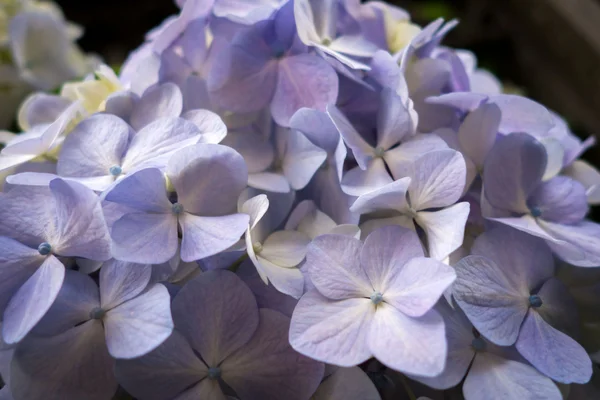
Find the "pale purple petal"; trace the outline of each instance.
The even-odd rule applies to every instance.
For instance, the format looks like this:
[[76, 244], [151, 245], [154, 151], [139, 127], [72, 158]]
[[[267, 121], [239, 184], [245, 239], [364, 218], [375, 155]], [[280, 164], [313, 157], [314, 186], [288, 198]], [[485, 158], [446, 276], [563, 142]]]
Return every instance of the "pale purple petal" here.
[[301, 54], [287, 57], [279, 61], [279, 72], [277, 76], [277, 84], [271, 105], [271, 112], [275, 121], [280, 125], [287, 126], [294, 113], [301, 108], [306, 107], [324, 111], [328, 105], [335, 104], [338, 94], [338, 79], [334, 69], [323, 59], [313, 54]]
[[417, 224], [424, 230], [427, 236], [429, 256], [438, 260], [442, 260], [451, 253], [462, 245], [464, 237], [465, 226], [470, 212], [470, 206], [468, 202], [462, 202], [438, 211], [421, 211], [417, 213], [416, 220]]
[[194, 123], [201, 133], [200, 139], [199, 143], [211, 143], [216, 144], [221, 142], [227, 134], [227, 127], [221, 118], [216, 114], [207, 110], [194, 109], [186, 112], [182, 115], [182, 118]]
[[258, 326], [251, 340], [229, 356], [221, 365], [224, 381], [234, 389], [239, 397], [251, 399], [267, 398], [275, 393], [283, 398], [293, 400], [303, 400], [314, 393], [322, 378], [324, 369], [323, 364], [297, 353], [289, 344], [288, 335], [290, 324], [289, 318], [273, 310], [261, 309], [259, 313], [260, 317]]
[[479, 168], [483, 167], [485, 158], [495, 142], [500, 122], [502, 115], [500, 109], [495, 104], [485, 104], [467, 115], [460, 128], [458, 134], [458, 138], [462, 150]]
[[249, 216], [241, 213], [222, 216], [197, 216], [186, 212], [180, 219], [183, 236], [181, 247], [181, 259], [186, 262], [198, 260], [214, 255], [228, 248], [238, 242], [248, 227], [249, 220]]
[[399, 145], [385, 152], [383, 157], [392, 174], [395, 179], [399, 179], [410, 175], [412, 164], [413, 163], [427, 153], [439, 150], [447, 150], [448, 146], [442, 138], [433, 133], [427, 133], [425, 134], [417, 134]]
[[[114, 362], [108, 353], [104, 339], [104, 333], [100, 321], [88, 321], [61, 334], [46, 338], [30, 337], [15, 353], [11, 370], [11, 389], [15, 398], [21, 398], [31, 400], [44, 400], [50, 397], [63, 400], [104, 400], [113, 396], [117, 389], [117, 383], [112, 371]], [[56, 362], [59, 360], [68, 360], [68, 362]]]
[[286, 267], [293, 267], [298, 265], [304, 259], [310, 239], [307, 235], [301, 232], [288, 230], [276, 231], [268, 237], [262, 245], [260, 256], [279, 266]]
[[177, 217], [171, 214], [130, 213], [122, 217], [114, 223], [111, 231], [113, 256], [118, 260], [145, 264], [158, 264], [166, 262], [176, 254], [178, 244], [177, 229]]
[[183, 108], [183, 97], [181, 91], [178, 86], [173, 83], [165, 83], [161, 85], [153, 86], [146, 90], [137, 103], [136, 103], [130, 118], [130, 123], [133, 128], [138, 131], [152, 122], [160, 118], [170, 117], [172, 118], [181, 116]]
[[352, 125], [345, 115], [336, 107], [332, 105], [327, 107], [327, 113], [346, 144], [351, 149], [356, 160], [361, 169], [366, 169], [368, 161], [373, 157], [373, 146], [369, 145], [356, 129]]
[[128, 263], [115, 260], [109, 260], [103, 264], [100, 273], [99, 280], [101, 307], [105, 310], [109, 310], [123, 303], [132, 299], [141, 293], [146, 287], [150, 281], [152, 270], [150, 265]]
[[115, 116], [107, 114], [96, 114], [78, 124], [72, 132], [68, 135], [63, 144], [58, 158], [57, 169], [58, 175], [70, 177], [85, 177], [110, 175], [110, 168], [114, 166], [120, 166], [122, 158], [128, 146], [132, 130], [126, 122]]
[[447, 348], [443, 319], [436, 311], [432, 310], [419, 318], [413, 318], [405, 315], [390, 305], [383, 303], [377, 307], [372, 323], [369, 328], [368, 341], [369, 347], [376, 359], [392, 369], [406, 373], [429, 377], [438, 375], [444, 370]]
[[359, 167], [356, 167], [348, 171], [344, 176], [341, 183], [343, 191], [349, 195], [354, 196], [360, 196], [378, 189], [393, 182], [392, 178], [388, 172], [384, 160], [381, 158], [374, 158], [367, 163], [365, 171]]
[[546, 108], [532, 100], [521, 96], [502, 94], [500, 95], [492, 96], [490, 100], [499, 107], [502, 114], [502, 118], [499, 128], [499, 132], [505, 134], [510, 134], [514, 132], [523, 132], [539, 138], [546, 136], [555, 124], [553, 116]]
[[248, 287], [234, 274], [228, 271], [216, 270], [203, 273], [186, 284], [179, 292], [173, 301], [173, 317], [179, 330], [199, 353], [208, 366], [217, 366], [232, 353], [248, 342], [253, 335], [259, 323], [258, 309], [252, 293]]
[[339, 368], [331, 375], [324, 380], [313, 395], [313, 400], [382, 400], [375, 386], [367, 374], [358, 367], [352, 367], [350, 368]]
[[283, 160], [283, 173], [289, 182], [292, 189], [299, 190], [305, 187], [327, 158], [327, 154], [325, 150], [321, 149], [313, 144], [301, 133], [290, 129], [288, 133], [286, 154]]
[[453, 287], [453, 296], [478, 331], [493, 343], [505, 346], [514, 344], [518, 337], [520, 328], [529, 308], [529, 293], [521, 291], [514, 287], [506, 269], [514, 266], [508, 265], [498, 265], [483, 256], [467, 256], [455, 265], [457, 277]]
[[403, 139], [411, 136], [414, 132], [415, 127], [413, 126], [410, 114], [405, 105], [405, 101], [392, 89], [386, 88], [381, 92], [381, 101], [380, 109], [377, 116], [377, 146], [386, 150], [398, 143]]
[[159, 169], [149, 168], [134, 173], [127, 176], [116, 184], [105, 196], [105, 201], [116, 203], [137, 210], [146, 212], [161, 213], [170, 212], [171, 204], [167, 198], [165, 178], [163, 174]]
[[218, 381], [211, 379], [203, 379], [202, 381], [172, 399], [175, 400], [194, 400], [199, 399], [222, 400], [227, 400], [228, 398], [223, 393], [220, 386]]
[[550, 234], [554, 241], [548, 241], [548, 244], [554, 253], [564, 260], [574, 265], [584, 267], [594, 267], [600, 265], [600, 224], [585, 220], [576, 224], [570, 225], [557, 224], [543, 221], [540, 224], [544, 230]]
[[171, 335], [174, 325], [171, 317], [170, 296], [168, 290], [162, 284], [156, 284], [142, 294], [115, 307], [107, 312], [103, 320], [106, 333], [106, 341], [109, 353], [116, 358], [135, 358], [148, 353], [156, 348]]
[[355, 366], [373, 357], [368, 345], [368, 337], [371, 324], [375, 315], [375, 307], [369, 298], [352, 298], [344, 300], [330, 300], [324, 297], [317, 291], [310, 291], [301, 298], [292, 317], [289, 336], [290, 343], [295, 350], [307, 356], [317, 360], [341, 366]]
[[141, 357], [128, 360], [120, 359], [116, 361], [115, 374], [120, 384], [131, 394], [142, 399], [154, 400], [171, 399], [205, 377], [207, 372], [207, 367], [198, 357], [183, 336], [176, 329], [169, 338], [153, 351]]
[[16, 343], [23, 339], [29, 332], [40, 320], [48, 310], [56, 298], [63, 283], [65, 273], [65, 269], [62, 263], [56, 257], [49, 255], [43, 263], [16, 292], [12, 297], [4, 312], [2, 327], [2, 333], [3, 339], [6, 343], [11, 344]]
[[563, 383], [577, 383], [582, 384], [588, 382], [592, 375], [592, 362], [585, 349], [573, 339], [552, 327], [535, 311], [531, 310], [524, 322], [516, 344], [516, 348], [522, 356], [541, 372], [556, 381]]
[[291, 187], [289, 181], [282, 173], [263, 172], [261, 173], [253, 173], [249, 174], [248, 179], [248, 186], [258, 189], [276, 193], [288, 193], [291, 191]]
[[596, 205], [600, 204], [600, 173], [596, 168], [585, 161], [581, 160], [575, 160], [572, 164], [565, 168], [563, 172], [566, 176], [569, 176], [583, 184], [586, 189], [586, 193], [589, 204]]
[[378, 189], [369, 192], [362, 195], [356, 199], [350, 208], [350, 211], [360, 214], [365, 214], [380, 210], [395, 210], [402, 211], [408, 208], [407, 196], [406, 196], [411, 180], [410, 178], [402, 178], [386, 185]]
[[205, 216], [217, 216], [231, 213], [236, 210], [239, 195], [246, 186], [247, 178], [247, 170], [243, 159], [239, 153], [226, 146], [214, 144], [199, 144], [194, 146], [190, 146], [177, 152], [170, 160], [167, 169], [167, 173], [178, 195], [178, 202], [184, 206], [184, 210], [190, 213]]
[[531, 195], [528, 201], [529, 206], [540, 212], [540, 218], [547, 221], [563, 224], [572, 224], [580, 222], [586, 215], [589, 209], [587, 202], [585, 187], [574, 179], [564, 176], [557, 176], [547, 181], [541, 183]]
[[242, 212], [249, 215], [249, 226], [252, 230], [256, 225], [263, 217], [269, 208], [269, 201], [268, 197], [264, 194], [260, 194], [245, 201], [240, 208], [240, 212]]
[[21, 105], [18, 114], [19, 127], [25, 131], [29, 131], [33, 127], [37, 125], [50, 124], [54, 122], [60, 115], [71, 103], [71, 101], [63, 97], [56, 95], [52, 95], [40, 92], [37, 92], [27, 97]]
[[355, 297], [363, 297], [368, 298], [374, 291], [373, 286], [363, 268], [360, 257], [362, 244], [358, 239], [341, 235], [322, 235], [313, 240], [308, 249], [306, 263], [311, 280], [321, 294], [331, 299], [347, 299]]

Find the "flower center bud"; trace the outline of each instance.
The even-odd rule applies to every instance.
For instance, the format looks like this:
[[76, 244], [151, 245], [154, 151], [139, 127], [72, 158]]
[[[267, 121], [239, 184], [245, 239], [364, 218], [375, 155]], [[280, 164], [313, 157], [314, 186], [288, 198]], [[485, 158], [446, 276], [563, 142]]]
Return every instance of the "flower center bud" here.
[[109, 173], [113, 176], [118, 176], [122, 174], [122, 169], [120, 166], [116, 165], [113, 166], [109, 168]]
[[177, 202], [177, 203], [172, 204], [172, 212], [177, 215], [181, 214], [184, 210], [184, 209], [183, 205]]
[[530, 211], [531, 215], [536, 218], [541, 216], [542, 214], [542, 212], [540, 208], [536, 206], [532, 207], [531, 206]]
[[539, 295], [531, 295], [529, 298], [529, 302], [530, 306], [534, 308], [538, 308], [542, 306], [543, 304], [543, 302]]
[[373, 304], [377, 305], [381, 303], [383, 301], [383, 297], [381, 293], [379, 292], [375, 292], [370, 296], [370, 300], [371, 300]]
[[484, 340], [480, 337], [477, 337], [473, 339], [471, 345], [473, 349], [477, 351], [481, 351], [485, 350], [486, 346], [486, 344]]
[[43, 255], [47, 255], [51, 253], [52, 248], [50, 244], [46, 242], [42, 242], [38, 247], [38, 250], [39, 254]]
[[374, 153], [376, 157], [380, 158], [383, 157], [384, 153], [385, 153], [385, 149], [382, 148], [382, 147], [378, 147], [374, 149]]
[[253, 245], [253, 249], [255, 253], [255, 254], [259, 254], [263, 249], [263, 245], [259, 242], [255, 242]]
[[98, 320], [102, 319], [105, 316], [106, 312], [106, 311], [99, 307], [96, 307], [90, 311], [89, 316], [91, 319]]
[[326, 46], [330, 46], [332, 42], [333, 41], [329, 38], [323, 38], [321, 42], [322, 45]]
[[211, 379], [216, 379], [220, 378], [221, 374], [221, 369], [218, 367], [210, 367], [208, 370], [208, 377]]

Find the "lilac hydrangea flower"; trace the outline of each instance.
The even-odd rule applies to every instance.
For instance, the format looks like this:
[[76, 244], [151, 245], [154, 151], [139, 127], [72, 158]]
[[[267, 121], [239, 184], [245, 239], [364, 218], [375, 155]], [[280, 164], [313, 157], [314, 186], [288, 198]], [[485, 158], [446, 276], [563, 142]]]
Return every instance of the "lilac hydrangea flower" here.
[[122, 216], [112, 227], [113, 253], [115, 258], [129, 262], [158, 264], [166, 262], [176, 255], [179, 238], [181, 235], [181, 259], [187, 262], [201, 259], [215, 254], [226, 249], [237, 242], [248, 226], [248, 215], [236, 213], [238, 197], [246, 185], [247, 171], [242, 157], [235, 151], [225, 146], [210, 144], [199, 144], [187, 147], [173, 154], [167, 165], [165, 176], [161, 170], [154, 168], [143, 169], [126, 177], [107, 193], [105, 200], [129, 207], [134, 210]]
[[15, 343], [23, 339], [44, 315], [53, 303], [62, 285], [66, 270], [59, 257], [81, 257], [102, 261], [110, 258], [110, 240], [99, 200], [92, 191], [77, 183], [54, 179], [48, 187], [15, 187], [0, 197], [0, 243], [3, 249], [0, 264], [0, 273], [2, 274], [0, 307], [3, 311], [2, 337], [6, 343]]
[[557, 176], [546, 181], [542, 180], [546, 170], [548, 156], [544, 146], [531, 136], [522, 132], [499, 137], [486, 159], [483, 177], [484, 181], [485, 202], [490, 205], [484, 208], [484, 216], [546, 240], [554, 252], [564, 260], [579, 266], [600, 266], [600, 225], [585, 219], [588, 208], [585, 188], [578, 182], [566, 176]]
[[382, 400], [375, 386], [366, 373], [362, 371], [359, 367], [352, 367], [350, 368], [338, 368], [329, 375], [325, 377], [323, 381], [319, 386], [312, 398], [314, 400]]
[[219, 66], [210, 70], [207, 82], [210, 95], [218, 106], [236, 112], [244, 112], [257, 111], [269, 105], [274, 121], [283, 126], [289, 126], [289, 120], [299, 108], [308, 107], [324, 111], [327, 105], [335, 103], [338, 93], [338, 80], [334, 69], [324, 60], [318, 56], [299, 51], [293, 44], [296, 36], [292, 2], [286, 2], [270, 19], [243, 30], [236, 34], [230, 43], [225, 43], [217, 49], [214, 64]]
[[454, 309], [445, 302], [441, 302], [436, 309], [443, 315], [446, 328], [446, 335], [448, 342], [448, 357], [445, 370], [438, 376], [430, 378], [416, 377], [412, 378], [431, 387], [444, 390], [456, 386], [464, 379], [463, 393], [466, 400], [474, 400], [484, 398], [492, 400], [514, 399], [533, 400], [542, 398], [550, 400], [561, 400], [562, 396], [558, 388], [553, 382], [524, 361], [520, 360], [511, 353], [509, 348], [501, 348], [486, 340], [471, 324], [462, 312], [458, 309]]
[[472, 249], [472, 254], [455, 265], [457, 276], [453, 289], [454, 298], [478, 331], [493, 343], [504, 346], [515, 344], [519, 353], [541, 372], [556, 381], [564, 383], [585, 383], [590, 379], [592, 372], [590, 359], [586, 352], [569, 334], [576, 333], [578, 322], [576, 307], [564, 284], [554, 277], [554, 262], [550, 251], [543, 241], [516, 230], [504, 227], [499, 227], [483, 234], [477, 239]]
[[286, 332], [289, 327], [289, 319], [276, 311], [258, 308], [251, 292], [241, 280], [229, 271], [217, 270], [202, 274], [186, 284], [173, 299], [173, 314], [176, 330], [164, 344], [151, 353], [133, 360], [118, 360], [116, 371], [119, 382], [131, 393], [140, 399], [205, 398], [225, 399], [218, 382], [223, 381], [234, 390], [238, 398], [245, 400], [273, 397], [300, 400], [308, 398], [316, 389], [323, 375], [323, 365], [297, 353], [288, 344]]
[[442, 260], [459, 247], [463, 242], [465, 225], [470, 211], [469, 202], [462, 202], [455, 204], [462, 196], [466, 174], [464, 160], [460, 153], [453, 150], [447, 149], [427, 153], [412, 163], [403, 173], [406, 177], [391, 183], [358, 197], [351, 207], [351, 211], [365, 215], [361, 227], [366, 234], [383, 225], [399, 225], [415, 230], [415, 223], [425, 231], [427, 237], [429, 256], [438, 260]]
[[[116, 390], [117, 382], [112, 373], [113, 358], [135, 358], [152, 351], [169, 337], [173, 329], [170, 306], [170, 295], [163, 285], [149, 285], [152, 267], [111, 261], [104, 264], [100, 272], [99, 288], [90, 277], [74, 271], [67, 271], [64, 284], [54, 304], [32, 332], [16, 349], [12, 363], [11, 390], [15, 398], [46, 399], [49, 393], [62, 399], [108, 399]], [[66, 357], [69, 362], [55, 363], [56, 359]]]
[[290, 329], [290, 343], [298, 351], [315, 359], [341, 366], [352, 366], [362, 363], [373, 356], [386, 365], [396, 370], [426, 376], [435, 376], [444, 370], [446, 347], [443, 320], [437, 312], [431, 309], [446, 288], [453, 282], [455, 275], [452, 268], [438, 261], [424, 257], [419, 239], [413, 231], [399, 227], [384, 227], [372, 233], [363, 244], [357, 239], [340, 235], [324, 235], [317, 238], [311, 243], [307, 256], [307, 265], [310, 278], [317, 289], [308, 292], [301, 298], [294, 312]]

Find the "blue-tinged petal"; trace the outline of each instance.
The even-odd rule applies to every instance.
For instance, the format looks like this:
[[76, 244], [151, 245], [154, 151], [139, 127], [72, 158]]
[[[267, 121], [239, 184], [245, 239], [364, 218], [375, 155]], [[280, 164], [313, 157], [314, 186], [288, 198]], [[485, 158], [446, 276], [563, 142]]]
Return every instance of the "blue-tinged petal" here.
[[534, 215], [546, 221], [562, 224], [572, 224], [577, 223], [584, 219], [589, 209], [587, 202], [585, 187], [574, 179], [564, 176], [557, 176], [547, 181], [541, 183], [531, 195], [528, 201], [529, 207], [540, 215]]
[[327, 113], [331, 119], [347, 146], [351, 149], [358, 164], [361, 169], [367, 169], [367, 164], [374, 156], [374, 150], [372, 146], [368, 144], [364, 138], [360, 134], [352, 125], [345, 115], [335, 106], [329, 106], [327, 109]]
[[443, 319], [436, 311], [432, 310], [418, 318], [409, 317], [387, 303], [381, 303], [376, 309], [371, 326], [369, 327], [368, 342], [369, 349], [373, 352], [374, 357], [385, 365], [395, 370], [411, 374], [430, 377], [438, 375], [444, 370], [447, 350], [447, 346]]
[[152, 270], [151, 265], [137, 264], [130, 263], [114, 260], [109, 260], [103, 264], [100, 273], [99, 281], [100, 291], [101, 307], [107, 311], [123, 303], [132, 299], [141, 293], [146, 287], [150, 281]]
[[251, 399], [266, 398], [274, 393], [283, 398], [293, 400], [303, 400], [314, 393], [322, 378], [324, 368], [323, 364], [297, 353], [289, 344], [288, 335], [290, 324], [289, 318], [274, 310], [260, 309], [258, 326], [251, 339], [247, 343], [227, 357], [221, 365], [223, 380], [235, 390], [239, 397]]
[[460, 111], [465, 112], [472, 111], [476, 109], [489, 99], [489, 95], [470, 92], [455, 92], [433, 97], [426, 98], [426, 103], [442, 105], [455, 108]]
[[333, 51], [356, 57], [366, 57], [364, 58], [372, 57], [375, 52], [378, 51], [378, 47], [361, 34], [347, 34], [335, 38], [328, 47]]
[[354, 202], [350, 208], [351, 211], [360, 214], [365, 214], [381, 210], [395, 210], [402, 211], [408, 208], [408, 204], [406, 194], [411, 181], [409, 177], [397, 180], [382, 187], [359, 196]]
[[221, 118], [216, 114], [207, 110], [201, 110], [193, 109], [186, 112], [182, 115], [182, 118], [194, 123], [201, 133], [200, 139], [198, 143], [207, 143], [218, 144], [227, 136], [227, 127]]
[[242, 129], [238, 131], [229, 132], [221, 144], [231, 147], [242, 155], [246, 164], [250, 174], [254, 174], [262, 172], [268, 169], [273, 163], [275, 156], [275, 150], [273, 145], [270, 140], [266, 140], [261, 133], [256, 130], [250, 129]]
[[146, 264], [160, 264], [168, 261], [176, 254], [178, 245], [177, 228], [177, 217], [173, 214], [157, 214], [138, 212], [133, 212], [125, 215], [115, 222], [111, 231], [113, 256], [118, 260]]
[[181, 115], [183, 108], [183, 97], [181, 91], [177, 85], [171, 82], [151, 87], [146, 90], [134, 107], [130, 119], [130, 124], [137, 132], [152, 122], [161, 118], [175, 118]]
[[314, 145], [301, 133], [296, 131], [290, 130], [288, 135], [285, 154], [282, 167], [284, 175], [289, 182], [292, 189], [297, 190], [303, 189], [308, 183], [316, 172], [323, 164], [327, 158], [326, 151]]
[[381, 105], [377, 117], [377, 137], [378, 135], [377, 145], [379, 148], [387, 150], [404, 139], [412, 136], [415, 132], [415, 126], [413, 126], [409, 111], [406, 107], [404, 100], [393, 90], [388, 88], [384, 88], [381, 93]]
[[290, 128], [299, 131], [315, 145], [324, 150], [329, 154], [334, 154], [340, 140], [340, 134], [328, 114], [320, 111], [308, 108], [300, 108], [290, 120]]
[[163, 173], [159, 169], [147, 168], [136, 172], [126, 177], [117, 183], [105, 196], [106, 201], [119, 204], [140, 211], [158, 213], [165, 213], [170, 212], [171, 204], [167, 197], [165, 178]]
[[206, 377], [207, 367], [198, 357], [185, 339], [178, 331], [174, 331], [170, 337], [157, 348], [151, 352], [141, 357], [133, 359], [120, 359], [116, 361], [115, 374], [120, 384], [131, 394], [141, 399], [158, 400], [173, 398], [183, 391]]
[[548, 224], [527, 214], [520, 217], [505, 217], [491, 218], [487, 215], [487, 219], [506, 225], [533, 236], [539, 238], [549, 241], [549, 242], [562, 243], [562, 241], [553, 237], [551, 233], [546, 230], [541, 224]]
[[485, 162], [483, 177], [486, 197], [490, 204], [501, 209], [515, 212], [528, 213], [527, 199], [541, 181], [546, 169], [547, 161], [546, 151], [543, 145], [530, 135], [522, 133], [514, 133], [509, 135], [499, 137], [495, 144], [490, 151]]
[[577, 305], [567, 286], [554, 276], [546, 281], [536, 294], [538, 295], [542, 302], [542, 305], [535, 309], [549, 325], [565, 333], [574, 337], [578, 337], [580, 320]]
[[62, 146], [57, 165], [57, 174], [69, 177], [88, 177], [109, 175], [111, 167], [120, 167], [122, 158], [128, 146], [130, 137], [133, 132], [126, 122], [115, 116], [107, 114], [96, 114], [78, 124], [65, 140]]
[[548, 244], [554, 253], [563, 260], [577, 266], [586, 267], [594, 267], [600, 265], [600, 225], [590, 221], [585, 220], [576, 224], [566, 225], [542, 221], [541, 220], [540, 225], [551, 237], [552, 241], [548, 241]]
[[517, 339], [521, 325], [526, 316], [529, 306], [529, 292], [524, 292], [514, 287], [506, 269], [512, 267], [508, 265], [499, 265], [484, 257], [475, 255], [466, 257], [455, 265], [457, 278], [453, 286], [453, 295], [457, 302], [478, 331], [493, 343], [505, 346], [513, 344]]
[[466, 399], [477, 399], [484, 398], [492, 400], [516, 399], [531, 400], [559, 400], [563, 398], [559, 389], [551, 380], [540, 373], [535, 368], [523, 363], [506, 359], [489, 352], [477, 354], [465, 381], [463, 388], [463, 392]]
[[483, 167], [487, 155], [493, 146], [497, 137], [500, 121], [502, 115], [498, 106], [494, 104], [485, 104], [470, 113], [469, 113], [461, 125], [458, 134], [458, 138], [462, 150], [479, 168]]
[[21, 341], [41, 319], [46, 313], [56, 298], [63, 283], [65, 273], [65, 269], [62, 263], [53, 255], [49, 255], [43, 263], [13, 295], [4, 312], [2, 328], [2, 333], [3, 339], [6, 343], [11, 344]]
[[52, 251], [62, 256], [71, 256], [82, 257], [100, 261], [108, 260], [111, 256], [110, 237], [103, 213], [99, 197], [90, 189], [76, 182], [70, 182], [59, 179], [52, 180], [49, 186], [54, 198], [55, 205], [54, 226], [54, 232], [48, 234], [47, 239], [53, 247]]
[[221, 216], [197, 216], [186, 212], [180, 219], [180, 223], [182, 231], [183, 237], [181, 245], [181, 259], [186, 262], [189, 262], [202, 259], [216, 254], [227, 249], [238, 242], [248, 227], [249, 221], [249, 215], [241, 213]]
[[252, 293], [248, 287], [233, 273], [223, 270], [216, 270], [203, 273], [186, 284], [179, 292], [173, 301], [173, 318], [179, 332], [183, 334], [192, 346], [202, 357], [209, 367], [217, 367], [223, 360], [250, 340], [259, 322], [258, 309]]
[[443, 139], [437, 135], [432, 133], [426, 134], [417, 134], [399, 145], [385, 152], [383, 157], [392, 175], [396, 180], [408, 176], [411, 172], [412, 164], [421, 157], [430, 152], [438, 150], [447, 150], [449, 147]]
[[429, 256], [437, 260], [442, 260], [462, 245], [464, 237], [465, 228], [470, 210], [470, 204], [467, 202], [461, 202], [452, 206], [436, 211], [419, 211], [415, 219], [416, 223], [424, 230], [427, 236], [427, 240]]
[[350, 368], [339, 368], [322, 382], [313, 396], [313, 400], [382, 400], [375, 386], [367, 374], [358, 367], [352, 367]]
[[541, 315], [532, 309], [524, 322], [518, 339], [516, 343], [516, 348], [522, 356], [541, 372], [557, 382], [566, 383], [577, 383], [582, 384], [588, 382], [592, 375], [592, 362], [585, 349], [570, 337], [554, 328], [544, 321]]
[[103, 321], [106, 334], [106, 341], [109, 353], [116, 358], [135, 358], [148, 353], [156, 348], [170, 336], [174, 327], [171, 315], [171, 298], [167, 289], [162, 284], [155, 284], [145, 292], [107, 311]]
[[370, 264], [361, 265], [361, 242], [357, 239], [348, 236], [327, 234], [314, 239], [308, 248], [306, 263], [311, 280], [321, 294], [328, 298], [338, 300], [359, 297], [369, 298], [375, 289], [364, 269], [362, 269]]
[[351, 298], [343, 300], [331, 300], [323, 296], [317, 291], [310, 291], [301, 298], [293, 313], [289, 334], [289, 340], [292, 347], [300, 353], [317, 360], [331, 364], [348, 367], [357, 365], [372, 357], [368, 339], [371, 325], [376, 312], [374, 304], [367, 298]]
[[[11, 389], [15, 398], [19, 398], [35, 400], [78, 400], [82, 399], [97, 400], [104, 400], [112, 397], [116, 391], [118, 385], [112, 371], [114, 362], [108, 353], [104, 339], [104, 332], [100, 322], [95, 320], [86, 322], [65, 332], [55, 336], [45, 338], [31, 337], [17, 349], [12, 363], [11, 374]], [[59, 360], [68, 360], [68, 362], [56, 362]]]
[[139, 100], [139, 96], [133, 92], [127, 91], [121, 91], [113, 93], [106, 99], [105, 108], [105, 112], [116, 116], [126, 121], [129, 121], [133, 110], [136, 104]]
[[547, 108], [532, 100], [521, 96], [504, 94], [490, 97], [490, 101], [498, 106], [502, 114], [502, 117], [499, 128], [499, 132], [505, 134], [510, 134], [514, 132], [522, 132], [532, 135], [537, 138], [547, 136], [549, 131], [555, 126], [554, 118]]
[[365, 169], [361, 169], [360, 167], [356, 167], [350, 170], [343, 176], [341, 184], [342, 190], [347, 194], [351, 196], [360, 196], [381, 188], [392, 183], [393, 180], [386, 168], [383, 158], [374, 158], [368, 162]]
[[325, 111], [327, 106], [336, 102], [338, 95], [338, 79], [334, 69], [323, 59], [313, 54], [300, 54], [291, 57], [287, 57], [279, 61], [277, 84], [270, 109], [274, 120], [280, 125], [289, 127], [289, 121], [296, 111], [304, 107]]
[[235, 212], [239, 195], [246, 186], [247, 180], [247, 170], [242, 156], [234, 150], [226, 146], [213, 144], [199, 144], [177, 151], [169, 161], [167, 168], [167, 173], [178, 195], [178, 202], [183, 205], [186, 212], [204, 216], [218, 216]]

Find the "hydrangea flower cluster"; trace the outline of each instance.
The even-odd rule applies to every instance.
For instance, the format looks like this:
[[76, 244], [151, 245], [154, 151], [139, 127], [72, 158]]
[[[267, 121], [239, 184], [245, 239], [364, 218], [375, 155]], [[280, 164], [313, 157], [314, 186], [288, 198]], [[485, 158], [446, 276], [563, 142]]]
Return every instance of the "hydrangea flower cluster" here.
[[[1, 0], [0, 5], [0, 100], [3, 106], [0, 115], [0, 128], [7, 128], [13, 118], [19, 104], [28, 93], [35, 90], [54, 90], [66, 81], [82, 77], [91, 72], [99, 62], [97, 57], [85, 55], [74, 42], [83, 34], [81, 27], [65, 20], [60, 8], [54, 2], [33, 0]], [[2, 143], [7, 139], [1, 137]]]
[[[181, 11], [147, 34], [147, 41], [130, 55], [119, 75], [102, 65], [91, 79], [65, 84], [60, 94], [36, 93], [23, 102], [18, 118], [24, 132], [13, 137], [0, 152], [0, 168], [6, 176], [0, 200], [0, 283], [2, 398], [20, 400], [111, 400], [117, 391], [141, 400], [198, 399], [381, 400], [381, 392], [418, 390], [415, 381], [440, 391], [459, 386], [466, 400], [596, 398], [599, 393], [591, 380], [600, 351], [599, 330], [600, 226], [587, 218], [590, 206], [600, 203], [600, 172], [578, 158], [595, 140], [580, 141], [561, 118], [533, 100], [504, 93], [494, 76], [477, 68], [473, 54], [440, 45], [456, 22], [438, 20], [423, 28], [412, 23], [406, 11], [381, 2], [350, 0], [178, 0]], [[395, 377], [407, 384], [389, 389]]]

